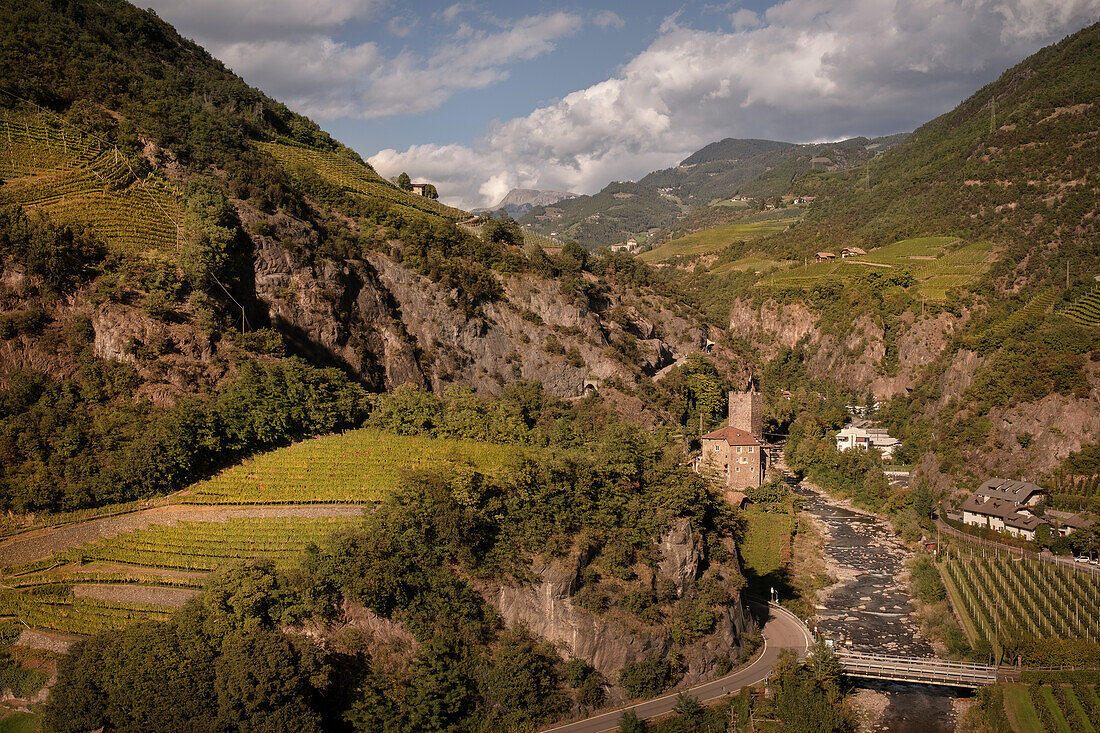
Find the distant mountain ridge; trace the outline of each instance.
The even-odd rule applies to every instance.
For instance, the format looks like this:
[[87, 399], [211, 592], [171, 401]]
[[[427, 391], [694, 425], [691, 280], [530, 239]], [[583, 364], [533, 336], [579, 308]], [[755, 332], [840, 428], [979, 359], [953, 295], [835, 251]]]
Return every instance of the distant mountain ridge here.
[[575, 198], [579, 194], [563, 191], [514, 188], [495, 205], [486, 209], [475, 209], [473, 213], [492, 213], [503, 210], [510, 216], [517, 219], [523, 216], [534, 207], [552, 205], [560, 201]]
[[[707, 145], [683, 160], [677, 167], [651, 172], [636, 183], [613, 182], [599, 193], [532, 207], [523, 214], [523, 223], [539, 234], [565, 236], [591, 248], [608, 245], [670, 226], [693, 211], [692, 217], [713, 204], [738, 194], [756, 200], [807, 193], [799, 188], [802, 177], [811, 172], [845, 170], [862, 165], [872, 158], [906, 139], [908, 132], [886, 137], [873, 138], [859, 137], [833, 143], [803, 144], [757, 139], [728, 138]], [[721, 213], [706, 209], [706, 214]]]
[[780, 150], [796, 147], [793, 143], [756, 139], [726, 138], [718, 142], [710, 143], [683, 160], [679, 165], [683, 167], [723, 160], [738, 160]]

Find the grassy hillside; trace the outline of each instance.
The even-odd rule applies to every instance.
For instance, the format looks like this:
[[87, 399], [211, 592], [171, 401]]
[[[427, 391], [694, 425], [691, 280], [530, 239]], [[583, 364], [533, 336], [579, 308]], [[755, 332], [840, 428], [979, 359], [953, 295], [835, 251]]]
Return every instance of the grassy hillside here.
[[307, 171], [344, 191], [373, 199], [380, 199], [406, 209], [439, 217], [445, 220], [458, 220], [469, 218], [467, 213], [425, 197], [408, 193], [378, 175], [371, 167], [354, 156], [339, 152], [333, 152], [283, 143], [261, 143], [256, 146], [277, 160], [281, 166], [293, 172]]
[[898, 143], [905, 135], [883, 138], [855, 138], [835, 143], [799, 145], [766, 141], [743, 141], [729, 139], [706, 147], [684, 161], [680, 166], [648, 174], [639, 183], [674, 195], [687, 206], [700, 207], [728, 201], [735, 193], [758, 201], [786, 195], [802, 195], [810, 193], [801, 186], [803, 177], [814, 172], [844, 170], [863, 164], [879, 153]]
[[672, 240], [640, 255], [638, 259], [651, 263], [665, 261], [675, 257], [692, 257], [721, 251], [736, 242], [748, 242], [781, 232], [797, 219], [798, 210], [794, 210], [789, 218], [758, 221], [746, 221], [708, 229]]
[[1100, 26], [1094, 25], [1027, 59], [951, 111], [919, 128], [907, 141], [872, 161], [865, 170], [809, 178], [807, 193], [826, 193], [790, 239], [809, 251], [842, 242], [871, 247], [885, 240], [951, 232], [974, 241], [992, 241], [1007, 247], [993, 274], [1003, 278], [1025, 257], [1028, 282], [1065, 280], [1067, 261], [1075, 292], [1087, 286], [1100, 267], [1100, 251], [1096, 249], [1098, 211], [1095, 192], [1100, 171], [1100, 157], [1095, 134], [1100, 118]]

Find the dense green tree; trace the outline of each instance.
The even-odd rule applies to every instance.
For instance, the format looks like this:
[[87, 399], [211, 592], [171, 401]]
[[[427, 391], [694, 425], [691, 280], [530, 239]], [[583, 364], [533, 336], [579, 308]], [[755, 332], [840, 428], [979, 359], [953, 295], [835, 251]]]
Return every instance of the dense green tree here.
[[312, 733], [321, 731], [321, 719], [315, 708], [318, 696], [328, 685], [328, 670], [308, 641], [296, 644], [280, 632], [256, 629], [235, 632], [226, 637], [216, 664], [218, 722], [227, 729], [247, 733], [277, 733], [290, 730]]
[[406, 191], [412, 191], [412, 184], [410, 176], [406, 172], [402, 172], [398, 177], [396, 182], [399, 188]]

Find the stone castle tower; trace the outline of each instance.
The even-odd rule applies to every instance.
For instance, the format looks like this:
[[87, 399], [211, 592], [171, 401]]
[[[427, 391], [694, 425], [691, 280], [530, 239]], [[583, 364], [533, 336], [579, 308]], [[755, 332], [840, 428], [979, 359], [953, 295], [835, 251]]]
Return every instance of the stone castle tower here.
[[730, 391], [729, 396], [729, 426], [742, 430], [752, 435], [763, 443], [762, 420], [762, 397], [756, 388], [755, 377], [750, 377], [745, 391]]

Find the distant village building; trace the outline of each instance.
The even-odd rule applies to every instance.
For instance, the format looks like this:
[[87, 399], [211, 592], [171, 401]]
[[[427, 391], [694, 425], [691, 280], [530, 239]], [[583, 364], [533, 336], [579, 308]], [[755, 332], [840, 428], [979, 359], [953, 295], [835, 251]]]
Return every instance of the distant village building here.
[[1050, 522], [1052, 527], [1059, 535], [1064, 537], [1070, 535], [1076, 531], [1089, 529], [1094, 525], [1094, 520], [1085, 517], [1081, 514], [1054, 510], [1047, 510], [1045, 516]]
[[866, 255], [866, 251], [861, 248], [857, 247], [847, 247], [841, 250], [841, 254], [842, 258]]
[[702, 436], [702, 449], [698, 465], [702, 469], [709, 469], [723, 479], [728, 489], [736, 490], [763, 485], [767, 464], [767, 454], [762, 431], [762, 397], [756, 388], [755, 381], [750, 378], [746, 391], [730, 391], [729, 396], [729, 425]]
[[611, 252], [626, 252], [632, 254], [637, 253], [640, 247], [636, 239], [630, 238], [624, 243], [617, 243], [610, 246]]
[[869, 427], [871, 423], [867, 421], [859, 421], [847, 426], [837, 433], [836, 440], [836, 447], [839, 452], [853, 448], [860, 448], [866, 450], [873, 447], [880, 450], [884, 459], [891, 459], [900, 442], [898, 439], [891, 437], [886, 429]]

